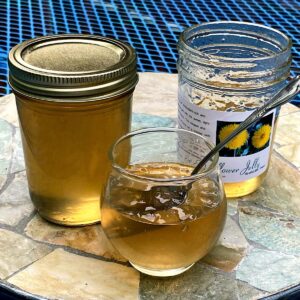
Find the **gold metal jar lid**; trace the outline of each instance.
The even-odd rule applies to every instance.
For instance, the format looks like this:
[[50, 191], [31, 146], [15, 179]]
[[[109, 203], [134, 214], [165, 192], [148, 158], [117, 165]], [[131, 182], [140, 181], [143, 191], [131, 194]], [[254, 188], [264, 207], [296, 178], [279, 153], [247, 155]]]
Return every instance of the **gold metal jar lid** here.
[[9, 54], [9, 81], [13, 90], [31, 97], [37, 97], [45, 100], [66, 102], [73, 101], [90, 101], [110, 98], [127, 92], [134, 88], [138, 80], [136, 68], [136, 55], [134, 49], [128, 45], [120, 41], [110, 38], [100, 36], [79, 34], [65, 34], [40, 37], [26, 41], [12, 48]]

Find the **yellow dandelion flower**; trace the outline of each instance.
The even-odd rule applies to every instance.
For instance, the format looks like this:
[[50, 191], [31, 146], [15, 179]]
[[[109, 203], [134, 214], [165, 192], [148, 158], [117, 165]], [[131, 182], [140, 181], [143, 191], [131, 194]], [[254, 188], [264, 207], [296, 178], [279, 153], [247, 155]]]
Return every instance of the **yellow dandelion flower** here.
[[266, 145], [270, 138], [271, 132], [271, 126], [267, 124], [268, 125], [264, 125], [254, 132], [254, 134], [251, 140], [254, 147], [258, 149], [263, 147]]
[[[240, 133], [234, 138], [229, 142], [227, 144], [225, 147], [229, 149], [233, 150], [237, 149], [241, 147], [247, 142], [249, 135], [247, 130], [244, 130]], [[222, 141], [230, 134], [240, 125], [236, 124], [230, 124], [228, 125], [227, 125], [220, 129], [219, 136], [220, 141]]]

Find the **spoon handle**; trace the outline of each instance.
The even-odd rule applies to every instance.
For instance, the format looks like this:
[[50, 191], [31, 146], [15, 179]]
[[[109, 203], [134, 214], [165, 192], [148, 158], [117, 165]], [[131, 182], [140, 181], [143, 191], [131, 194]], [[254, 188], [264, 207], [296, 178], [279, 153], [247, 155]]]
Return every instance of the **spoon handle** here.
[[191, 174], [192, 175], [197, 174], [208, 161], [217, 153], [223, 148], [224, 148], [226, 144], [238, 134], [250, 126], [270, 111], [277, 107], [278, 107], [288, 102], [296, 95], [300, 92], [300, 74], [290, 80], [288, 84], [277, 93], [268, 101], [264, 105], [257, 109], [251, 114], [229, 135], [222, 141], [218, 144], [200, 161]]

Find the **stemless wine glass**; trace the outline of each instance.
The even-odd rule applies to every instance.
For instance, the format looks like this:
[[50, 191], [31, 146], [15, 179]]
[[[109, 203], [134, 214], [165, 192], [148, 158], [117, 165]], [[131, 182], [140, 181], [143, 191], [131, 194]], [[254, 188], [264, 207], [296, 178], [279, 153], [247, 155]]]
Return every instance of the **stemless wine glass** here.
[[[179, 274], [187, 270], [197, 261], [207, 254], [219, 237], [224, 225], [226, 214], [226, 201], [217, 165], [218, 157], [216, 156], [207, 164], [199, 174], [190, 176], [192, 169], [203, 156], [213, 147], [210, 142], [200, 135], [182, 129], [170, 128], [151, 128], [133, 132], [122, 137], [114, 145], [111, 152], [112, 168], [104, 194], [102, 206], [102, 225], [105, 233], [117, 250], [138, 270], [146, 274], [156, 276], [171, 276]], [[184, 193], [179, 192], [181, 188], [188, 192]]]

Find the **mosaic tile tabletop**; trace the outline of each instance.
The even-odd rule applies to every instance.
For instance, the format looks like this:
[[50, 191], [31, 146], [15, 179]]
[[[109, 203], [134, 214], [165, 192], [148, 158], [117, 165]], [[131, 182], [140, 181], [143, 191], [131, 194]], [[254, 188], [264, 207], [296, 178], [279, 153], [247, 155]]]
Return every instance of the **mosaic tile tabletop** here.
[[[46, 222], [37, 215], [30, 201], [28, 193], [14, 97], [10, 95], [0, 98], [0, 285], [13, 289], [18, 293], [40, 299], [199, 299], [259, 299], [300, 284], [300, 126], [300, 109], [290, 104], [285, 105], [281, 111], [269, 174], [263, 185], [257, 192], [245, 197], [228, 201], [228, 215], [224, 231], [218, 243], [210, 253], [187, 272], [174, 278], [159, 279], [139, 274], [110, 244], [104, 235], [100, 225], [72, 228], [63, 227]], [[173, 74], [142, 73], [134, 98], [133, 129], [154, 126], [175, 126], [177, 90], [177, 76]]]

